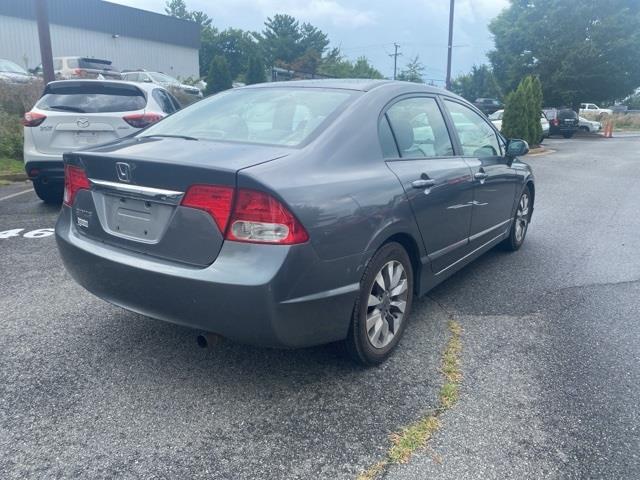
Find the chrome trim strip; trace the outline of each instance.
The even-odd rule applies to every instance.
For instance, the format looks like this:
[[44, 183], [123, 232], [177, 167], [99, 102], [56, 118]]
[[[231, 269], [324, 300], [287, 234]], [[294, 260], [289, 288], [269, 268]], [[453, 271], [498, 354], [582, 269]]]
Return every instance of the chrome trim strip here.
[[311, 301], [324, 299], [346, 294], [353, 292], [359, 291], [360, 287], [360, 283], [354, 283], [352, 284], [337, 288], [324, 291], [317, 293], [295, 298], [287, 300], [280, 302], [282, 304], [286, 304], [306, 302]]
[[503, 237], [505, 233], [501, 233], [487, 242], [480, 246], [475, 249], [463, 257], [459, 259], [455, 262], [436, 273], [435, 276], [439, 275], [453, 267], [457, 264], [463, 261], [488, 245]]
[[492, 231], [497, 229], [512, 221], [512, 217], [498, 224], [483, 231], [479, 232], [475, 234], [468, 238], [471, 242], [491, 232]]
[[102, 180], [92, 179], [90, 177], [89, 182], [95, 190], [109, 190], [121, 192], [145, 198], [163, 201], [171, 201], [175, 203], [179, 202], [184, 194], [184, 192], [134, 185], [120, 183]]

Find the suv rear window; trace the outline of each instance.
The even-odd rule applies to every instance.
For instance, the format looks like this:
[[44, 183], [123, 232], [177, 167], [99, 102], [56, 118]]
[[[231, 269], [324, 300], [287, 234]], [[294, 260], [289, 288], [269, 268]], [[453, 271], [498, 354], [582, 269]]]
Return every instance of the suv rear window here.
[[577, 113], [572, 110], [568, 109], [560, 109], [562, 110], [558, 110], [557, 115], [558, 119], [562, 120], [565, 119], [574, 119], [578, 118], [578, 117]]
[[48, 85], [43, 96], [37, 104], [38, 109], [57, 111], [68, 111], [80, 113], [93, 113], [124, 112], [140, 110], [146, 107], [146, 98], [141, 90], [131, 85], [121, 85], [97, 83], [82, 83], [65, 80], [64, 84], [52, 84]]
[[67, 59], [68, 68], [82, 68], [86, 69], [109, 70], [115, 70], [110, 61], [106, 60], [86, 58], [71, 58]]

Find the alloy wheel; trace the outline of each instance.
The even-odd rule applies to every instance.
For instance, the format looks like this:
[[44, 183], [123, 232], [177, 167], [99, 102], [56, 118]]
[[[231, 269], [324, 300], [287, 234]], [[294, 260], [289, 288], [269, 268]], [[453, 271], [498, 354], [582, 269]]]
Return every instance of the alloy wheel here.
[[525, 192], [521, 197], [517, 210], [516, 214], [515, 237], [517, 242], [521, 243], [524, 239], [528, 225], [529, 219], [529, 195]]
[[393, 260], [385, 264], [377, 274], [373, 283], [368, 299], [366, 322], [366, 328], [368, 339], [372, 346], [379, 349], [386, 347], [399, 331], [403, 319], [409, 293], [407, 275], [404, 267], [400, 262]]

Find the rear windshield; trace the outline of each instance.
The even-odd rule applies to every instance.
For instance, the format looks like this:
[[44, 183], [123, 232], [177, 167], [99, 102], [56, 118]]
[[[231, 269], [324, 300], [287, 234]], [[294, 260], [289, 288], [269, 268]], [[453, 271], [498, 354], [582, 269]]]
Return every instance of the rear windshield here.
[[109, 70], [107, 71], [115, 70], [110, 61], [106, 60], [85, 58], [80, 58], [76, 59], [68, 59], [67, 63], [70, 68], [82, 68], [86, 69]]
[[68, 111], [82, 113], [126, 112], [140, 110], [146, 108], [146, 99], [142, 91], [135, 87], [129, 85], [81, 84], [73, 85], [73, 81], [65, 85], [50, 85], [46, 88], [45, 93], [37, 105], [38, 109], [58, 111]]
[[360, 92], [334, 89], [277, 87], [229, 90], [193, 105], [146, 129], [141, 135], [177, 135], [193, 137], [203, 140], [220, 140], [290, 146], [300, 145], [338, 113], [350, 99]]
[[5, 72], [27, 75], [27, 72], [23, 68], [16, 64], [8, 60], [0, 59], [0, 71]]
[[558, 111], [557, 115], [559, 119], [574, 119], [578, 118], [578, 116], [576, 112], [572, 110], [568, 109], [561, 109], [563, 110], [558, 110]]

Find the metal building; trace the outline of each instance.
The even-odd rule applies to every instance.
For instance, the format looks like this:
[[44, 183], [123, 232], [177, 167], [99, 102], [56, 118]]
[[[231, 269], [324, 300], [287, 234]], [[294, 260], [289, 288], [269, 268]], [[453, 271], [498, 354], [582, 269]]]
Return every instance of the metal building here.
[[[53, 56], [81, 56], [111, 60], [117, 69], [143, 69], [163, 72], [175, 77], [199, 77], [199, 65], [200, 27], [194, 22], [179, 19], [160, 14], [98, 0], [48, 0], [48, 5]], [[41, 63], [34, 0], [0, 0], [0, 58], [5, 58], [28, 68], [33, 68]]]

